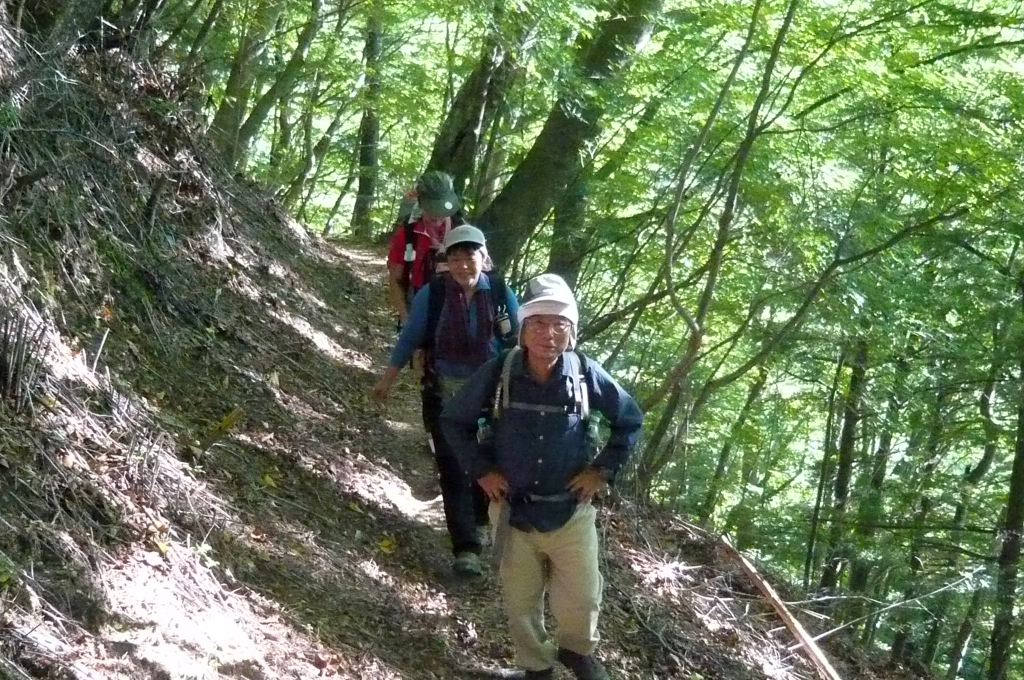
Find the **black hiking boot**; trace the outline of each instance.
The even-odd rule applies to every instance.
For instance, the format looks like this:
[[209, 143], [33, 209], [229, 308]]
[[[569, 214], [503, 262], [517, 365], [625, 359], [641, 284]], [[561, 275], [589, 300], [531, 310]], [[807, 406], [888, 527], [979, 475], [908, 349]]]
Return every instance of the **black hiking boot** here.
[[610, 677], [600, 661], [593, 655], [583, 655], [564, 648], [559, 648], [557, 657], [559, 661], [569, 669], [578, 680], [610, 680]]

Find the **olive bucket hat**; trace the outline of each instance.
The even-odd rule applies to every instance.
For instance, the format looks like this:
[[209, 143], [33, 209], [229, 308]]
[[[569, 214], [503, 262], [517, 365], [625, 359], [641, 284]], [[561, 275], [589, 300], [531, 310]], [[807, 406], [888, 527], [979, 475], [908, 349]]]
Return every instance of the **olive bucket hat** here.
[[419, 179], [416, 186], [419, 205], [424, 212], [438, 217], [449, 217], [460, 209], [460, 201], [454, 190], [452, 177], [446, 173], [439, 171], [427, 171]]

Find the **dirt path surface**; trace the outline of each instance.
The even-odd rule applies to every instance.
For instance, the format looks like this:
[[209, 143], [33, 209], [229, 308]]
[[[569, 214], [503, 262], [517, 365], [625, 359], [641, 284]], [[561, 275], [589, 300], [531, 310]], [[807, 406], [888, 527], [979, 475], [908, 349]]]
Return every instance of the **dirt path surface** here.
[[[197, 242], [161, 285], [163, 303], [155, 308], [126, 296], [107, 307], [103, 367], [92, 369], [84, 351], [85, 377], [64, 379], [70, 389], [84, 389], [83, 408], [51, 422], [50, 430], [92, 432], [65, 439], [54, 467], [65, 467], [105, 494], [126, 528], [115, 539], [94, 545], [75, 534], [86, 520], [64, 522], [48, 540], [73, 542], [83, 554], [83, 579], [42, 584], [6, 622], [8, 654], [33, 677], [128, 678], [409, 678], [510, 677], [511, 657], [494, 573], [472, 581], [453, 577], [432, 459], [425, 450], [414, 381], [408, 372], [383, 408], [366, 398], [393, 339], [392, 322], [383, 305], [382, 258], [373, 252], [312, 241], [297, 230]], [[808, 669], [776, 643], [770, 614], [732, 567], [719, 564], [712, 544], [683, 523], [624, 504], [601, 512], [601, 528], [608, 550], [603, 656], [617, 678], [811, 678]], [[126, 434], [111, 433], [117, 424], [131, 436], [118, 465], [97, 450], [104, 437], [125, 443]], [[105, 416], [92, 405], [103, 394], [136, 406]], [[86, 582], [91, 619], [70, 601]]]
[[[42, 506], [27, 506], [37, 523], [11, 529], [40, 537], [58, 555], [82, 553], [80, 578], [24, 584], [19, 600], [27, 604], [6, 618], [6, 651], [35, 677], [130, 678], [421, 678], [499, 677], [512, 663], [495, 576], [466, 581], [452, 575], [433, 462], [425, 450], [414, 381], [408, 373], [383, 408], [366, 399], [393, 338], [392, 321], [383, 306], [382, 261], [376, 253], [311, 241], [300, 231], [283, 230], [196, 241], [160, 284], [159, 304], [118, 295], [104, 307], [103, 362], [89, 361], [89, 349], [67, 352], [64, 389], [81, 396], [44, 425], [44, 436], [62, 441], [54, 450], [53, 469], [97, 493], [74, 496], [74, 511], [56, 521]], [[609, 547], [603, 654], [618, 678], [790, 677], [793, 661], [773, 646], [744, 644], [755, 634], [757, 619], [741, 623], [721, 595], [732, 575], [719, 571], [706, 541], [664, 518], [646, 517], [627, 506], [602, 511], [602, 529]], [[120, 522], [112, 540], [93, 542], [81, 534]], [[110, 508], [110, 516], [93, 523], [97, 505]]]
[[[26, 129], [7, 140], [5, 162], [20, 173], [43, 167], [56, 170], [6, 202], [0, 225], [0, 369], [0, 671], [0, 679], [155, 680], [504, 677], [512, 657], [493, 573], [469, 582], [453, 577], [432, 459], [425, 453], [415, 383], [407, 373], [384, 408], [366, 398], [394, 340], [393, 321], [386, 310], [381, 253], [314, 239], [254, 183], [216, 168], [196, 115], [167, 116], [165, 104], [178, 96], [171, 77], [118, 57], [84, 54], [59, 67], [74, 76], [39, 79], [20, 114]], [[709, 680], [815, 677], [791, 649], [792, 639], [744, 576], [717, 552], [714, 539], [678, 518], [622, 502], [600, 509], [606, 581], [601, 653], [615, 678]], [[844, 658], [849, 678], [871, 678], [856, 658]]]

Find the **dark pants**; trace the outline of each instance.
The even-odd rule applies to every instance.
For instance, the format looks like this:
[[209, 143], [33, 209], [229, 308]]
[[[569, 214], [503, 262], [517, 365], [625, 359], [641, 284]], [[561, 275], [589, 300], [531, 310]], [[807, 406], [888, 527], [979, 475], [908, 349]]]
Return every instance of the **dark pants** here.
[[455, 454], [446, 441], [439, 425], [440, 414], [443, 408], [442, 390], [435, 379], [424, 379], [422, 401], [424, 425], [433, 443], [433, 452], [438, 471], [447, 528], [451, 539], [453, 553], [471, 552], [480, 553], [481, 549], [476, 527], [488, 524], [488, 501], [481, 487], [464, 472]]

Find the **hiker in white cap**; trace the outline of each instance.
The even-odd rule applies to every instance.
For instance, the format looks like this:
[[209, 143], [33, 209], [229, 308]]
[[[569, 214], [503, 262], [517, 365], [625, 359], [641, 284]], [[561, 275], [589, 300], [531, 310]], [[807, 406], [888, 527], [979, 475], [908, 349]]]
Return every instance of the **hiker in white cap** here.
[[[592, 498], [615, 477], [635, 444], [643, 420], [638, 405], [599, 364], [574, 351], [579, 315], [572, 292], [560, 277], [546, 273], [531, 280], [520, 311], [520, 346], [482, 365], [444, 409], [441, 422], [447, 440], [490, 499], [490, 512], [495, 534], [494, 547], [517, 664], [526, 671], [526, 678], [551, 678], [557, 660], [583, 680], [603, 680], [609, 677], [595, 654], [602, 586], [598, 562], [599, 547]], [[591, 460], [590, 412], [599, 412], [610, 428], [610, 435], [600, 452]], [[557, 624], [554, 641], [548, 636], [543, 619], [545, 591], [550, 593], [550, 607]]]
[[518, 328], [517, 315], [519, 306], [515, 296], [499, 276], [485, 271], [490, 262], [483, 233], [477, 227], [462, 225], [448, 232], [444, 244], [448, 271], [435, 277], [413, 297], [408, 323], [403, 327], [390, 359], [390, 366], [373, 389], [373, 397], [379, 401], [385, 400], [401, 368], [408, 364], [415, 351], [422, 350], [426, 355], [422, 385], [422, 414], [438, 469], [447, 528], [451, 538], [455, 572], [464, 576], [476, 576], [482, 573], [480, 561], [481, 544], [478, 528], [487, 525], [487, 500], [483, 492], [466, 473], [444, 438], [438, 421], [444, 404], [480, 366], [514, 342]]

